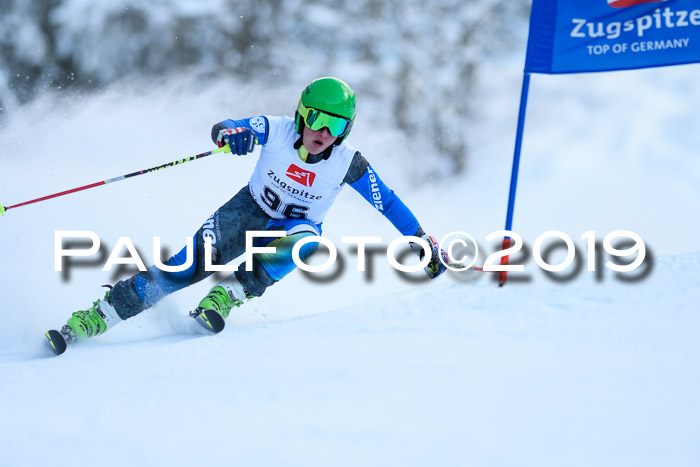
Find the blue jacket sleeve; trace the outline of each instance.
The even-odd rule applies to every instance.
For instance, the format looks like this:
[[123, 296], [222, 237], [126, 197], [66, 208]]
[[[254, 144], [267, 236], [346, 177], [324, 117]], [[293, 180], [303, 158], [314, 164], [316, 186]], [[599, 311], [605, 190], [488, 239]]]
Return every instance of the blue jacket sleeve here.
[[255, 134], [258, 140], [258, 143], [262, 145], [266, 144], [269, 134], [269, 122], [265, 116], [259, 116], [257, 117], [247, 118], [238, 120], [228, 119], [214, 125], [212, 129], [212, 139], [216, 144], [219, 131], [224, 128], [230, 128], [245, 127], [251, 129]]
[[368, 166], [366, 172], [357, 180], [349, 185], [354, 189], [389, 220], [397, 229], [403, 235], [411, 236], [419, 232], [420, 226], [416, 218], [410, 210], [393, 191], [386, 186], [372, 168]]

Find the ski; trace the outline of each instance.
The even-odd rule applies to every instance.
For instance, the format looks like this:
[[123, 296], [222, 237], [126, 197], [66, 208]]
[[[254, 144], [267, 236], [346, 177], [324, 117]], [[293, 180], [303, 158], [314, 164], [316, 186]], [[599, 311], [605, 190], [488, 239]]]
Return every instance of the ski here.
[[222, 315], [218, 312], [211, 309], [207, 309], [202, 311], [197, 314], [192, 315], [200, 324], [208, 330], [216, 334], [220, 332], [224, 329], [225, 325], [225, 321]]
[[[225, 328], [225, 321], [222, 315], [218, 312], [211, 309], [207, 309], [196, 313], [191, 311], [190, 315], [200, 324], [206, 329], [214, 334], [220, 333]], [[69, 345], [65, 335], [56, 330], [50, 330], [45, 333], [46, 341], [52, 352], [56, 355], [60, 355], [64, 353]]]
[[67, 348], [67, 342], [65, 338], [59, 331], [55, 330], [50, 330], [45, 333], [46, 340], [50, 348], [56, 355], [60, 355], [64, 353]]

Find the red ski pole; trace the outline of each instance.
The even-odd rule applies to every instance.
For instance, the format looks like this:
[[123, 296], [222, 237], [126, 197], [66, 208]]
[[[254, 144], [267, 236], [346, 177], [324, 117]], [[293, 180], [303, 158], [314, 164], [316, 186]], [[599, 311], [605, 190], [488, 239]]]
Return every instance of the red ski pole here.
[[4, 206], [0, 204], [0, 215], [4, 215], [7, 210], [31, 204], [65, 195], [76, 192], [119, 181], [140, 175], [153, 172], [170, 167], [183, 164], [187, 162], [203, 158], [210, 155], [222, 152], [230, 153], [230, 149], [229, 144], [225, 146], [200, 154], [183, 159], [171, 162], [152, 168], [139, 171], [113, 178], [49, 195], [9, 206]]

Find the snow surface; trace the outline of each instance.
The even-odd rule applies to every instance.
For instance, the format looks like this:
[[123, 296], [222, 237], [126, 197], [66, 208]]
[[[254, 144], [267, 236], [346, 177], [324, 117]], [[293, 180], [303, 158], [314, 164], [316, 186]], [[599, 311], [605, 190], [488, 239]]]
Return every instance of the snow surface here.
[[[594, 229], [599, 239], [615, 229], [633, 230], [644, 238], [651, 253], [642, 279], [624, 280], [598, 264], [599, 273], [580, 271], [564, 282], [542, 275], [531, 259], [525, 263], [527, 278], [498, 289], [490, 273], [450, 273], [434, 281], [398, 277], [380, 253], [374, 256], [369, 274], [356, 272], [356, 254], [340, 244], [340, 236], [381, 236], [385, 245], [397, 236], [395, 229], [351, 190], [344, 190], [324, 225], [324, 234], [337, 245], [346, 265], [337, 276], [314, 281], [297, 271], [231, 317], [223, 334], [205, 336], [187, 314], [214, 282], [206, 281], [169, 297], [155, 307], [55, 359], [48, 351], [41, 335], [102, 295], [100, 286], [131, 274], [99, 271], [120, 236], [130, 236], [149, 265], [154, 235], [172, 252], [247, 181], [256, 158], [214, 157], [7, 212], [0, 222], [3, 325], [0, 329], [0, 459], [2, 466], [68, 465], [262, 465], [695, 466], [700, 464], [700, 343], [698, 230], [700, 197], [697, 67], [562, 77], [533, 77], [514, 227], [530, 246], [547, 229], [563, 230], [582, 247], [577, 256], [586, 261], [581, 233]], [[0, 202], [8, 205], [196, 154], [210, 148], [209, 127], [224, 118], [293, 111], [299, 86], [268, 90], [221, 81], [194, 88], [186, 77], [175, 81], [115, 85], [100, 94], [67, 100], [49, 95], [15, 112], [0, 136]], [[416, 214], [427, 231], [439, 237], [456, 230], [468, 231], [489, 251], [485, 235], [503, 227], [522, 65], [522, 57], [488, 62], [494, 77], [479, 90], [480, 111], [468, 175], [416, 183], [421, 151], [381, 124], [380, 115], [360, 115], [350, 139]], [[77, 263], [65, 273], [54, 272], [54, 231], [91, 230], [101, 236], [105, 256]]]

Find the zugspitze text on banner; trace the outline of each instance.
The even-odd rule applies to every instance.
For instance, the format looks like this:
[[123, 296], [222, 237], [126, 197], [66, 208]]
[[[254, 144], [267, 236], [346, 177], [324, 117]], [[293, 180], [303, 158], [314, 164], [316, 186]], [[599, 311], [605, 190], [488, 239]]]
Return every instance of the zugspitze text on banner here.
[[606, 71], [693, 63], [700, 61], [700, 2], [693, 0], [533, 0], [525, 72], [549, 74]]

